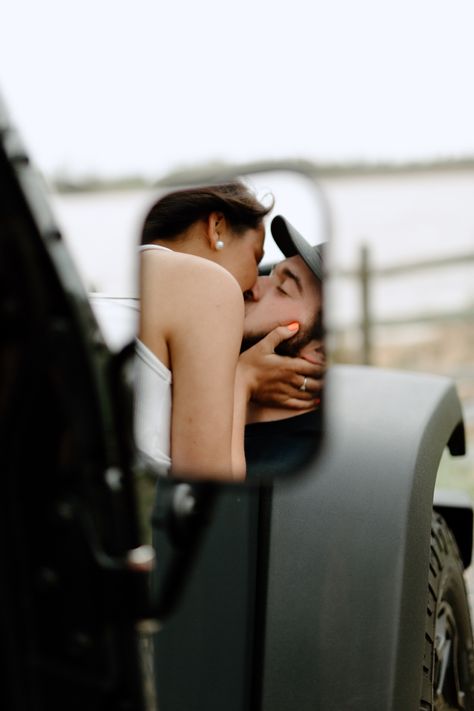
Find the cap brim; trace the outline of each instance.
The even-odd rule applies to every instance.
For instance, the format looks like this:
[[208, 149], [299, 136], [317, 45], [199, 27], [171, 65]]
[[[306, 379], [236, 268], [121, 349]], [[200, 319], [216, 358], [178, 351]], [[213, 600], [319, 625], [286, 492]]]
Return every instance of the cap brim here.
[[322, 251], [323, 243], [315, 246], [310, 245], [298, 231], [282, 215], [276, 215], [273, 219], [270, 226], [273, 237], [278, 247], [287, 258], [299, 255], [304, 261], [318, 280], [322, 281], [324, 272], [323, 267]]

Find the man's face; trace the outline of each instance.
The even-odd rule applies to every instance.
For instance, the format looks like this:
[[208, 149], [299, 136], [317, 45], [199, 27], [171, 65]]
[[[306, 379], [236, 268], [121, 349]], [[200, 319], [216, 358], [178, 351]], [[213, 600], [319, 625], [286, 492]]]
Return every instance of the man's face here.
[[245, 304], [244, 339], [251, 341], [259, 340], [276, 327], [297, 321], [300, 325], [300, 333], [309, 329], [314, 320], [315, 314], [321, 310], [321, 293], [320, 284], [301, 257], [295, 256], [284, 260], [277, 265], [269, 276], [260, 276], [253, 288], [247, 293], [248, 297]]

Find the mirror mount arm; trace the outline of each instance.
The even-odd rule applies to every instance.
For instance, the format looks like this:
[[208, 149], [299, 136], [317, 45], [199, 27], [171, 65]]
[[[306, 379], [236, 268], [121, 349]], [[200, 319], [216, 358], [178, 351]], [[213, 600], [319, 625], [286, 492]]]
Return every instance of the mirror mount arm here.
[[212, 517], [219, 486], [211, 482], [202, 482], [191, 483], [169, 478], [160, 477], [157, 481], [155, 509], [152, 518], [153, 542], [156, 553], [155, 569], [151, 572], [150, 601], [149, 617], [162, 621], [172, 614], [181, 597], [187, 582], [191, 569], [198, 554], [201, 539]]

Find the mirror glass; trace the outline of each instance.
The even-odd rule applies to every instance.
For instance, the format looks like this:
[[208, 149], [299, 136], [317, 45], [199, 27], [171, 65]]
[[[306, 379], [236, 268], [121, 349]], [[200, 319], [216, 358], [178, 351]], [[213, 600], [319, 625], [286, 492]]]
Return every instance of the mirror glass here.
[[[104, 291], [90, 289], [90, 301], [110, 348], [119, 350], [136, 337], [135, 368], [135, 435], [141, 458], [156, 473], [188, 480], [215, 480], [251, 483], [301, 471], [317, 452], [322, 436], [324, 375], [326, 366], [323, 319], [323, 269], [330, 224], [323, 194], [313, 177], [299, 169], [282, 163], [271, 168], [261, 165], [227, 167], [221, 175], [207, 175], [205, 170], [162, 179], [156, 188], [138, 196], [127, 217], [128, 228], [135, 240], [122, 243], [121, 266], [114, 285]], [[238, 284], [244, 308], [236, 294]]]

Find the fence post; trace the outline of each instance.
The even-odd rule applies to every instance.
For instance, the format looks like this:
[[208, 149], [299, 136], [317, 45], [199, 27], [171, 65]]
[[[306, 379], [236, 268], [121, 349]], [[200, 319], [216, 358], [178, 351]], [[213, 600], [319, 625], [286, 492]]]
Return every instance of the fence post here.
[[362, 364], [366, 365], [370, 365], [372, 361], [372, 335], [370, 319], [370, 268], [369, 249], [367, 245], [362, 245], [360, 252], [360, 260], [359, 273], [361, 292], [361, 316], [362, 353], [361, 356]]

